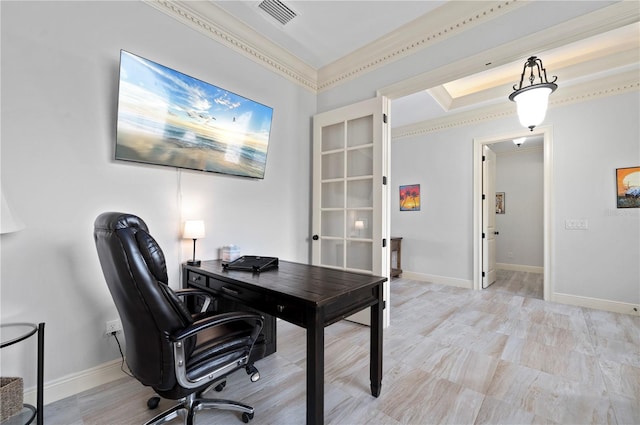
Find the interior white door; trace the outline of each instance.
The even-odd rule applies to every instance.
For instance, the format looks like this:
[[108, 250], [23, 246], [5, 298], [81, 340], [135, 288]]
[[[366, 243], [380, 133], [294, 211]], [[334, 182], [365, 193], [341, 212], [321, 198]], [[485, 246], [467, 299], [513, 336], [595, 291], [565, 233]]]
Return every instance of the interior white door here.
[[[384, 276], [389, 278], [389, 190], [386, 181], [389, 165], [389, 126], [386, 122], [388, 102], [383, 96], [316, 115], [313, 120], [313, 160], [312, 263], [316, 265]], [[349, 318], [360, 323], [369, 324], [370, 315], [368, 309]], [[385, 285], [384, 299], [388, 301], [388, 281]], [[384, 323], [388, 323], [388, 309], [386, 307]]]
[[482, 256], [483, 260], [482, 287], [486, 288], [496, 281], [496, 237], [497, 233], [496, 226], [495, 202], [496, 158], [495, 154], [488, 145], [484, 145], [483, 150], [483, 202], [482, 206], [483, 214], [483, 251]]

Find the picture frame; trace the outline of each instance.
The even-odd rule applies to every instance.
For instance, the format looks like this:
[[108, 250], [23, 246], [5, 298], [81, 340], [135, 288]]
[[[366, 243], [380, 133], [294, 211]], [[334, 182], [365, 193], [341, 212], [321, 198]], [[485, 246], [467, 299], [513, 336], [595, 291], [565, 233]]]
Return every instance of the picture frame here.
[[640, 208], [640, 166], [621, 168], [616, 169], [616, 204], [617, 208]]
[[420, 184], [412, 184], [410, 185], [403, 185], [399, 187], [399, 199], [400, 211], [420, 211], [421, 204], [420, 193]]
[[496, 210], [495, 209], [496, 214], [505, 214], [505, 192], [496, 192], [495, 206]]
[[259, 179], [263, 179], [265, 175], [273, 114], [273, 108], [121, 49], [118, 93], [115, 156], [116, 160]]

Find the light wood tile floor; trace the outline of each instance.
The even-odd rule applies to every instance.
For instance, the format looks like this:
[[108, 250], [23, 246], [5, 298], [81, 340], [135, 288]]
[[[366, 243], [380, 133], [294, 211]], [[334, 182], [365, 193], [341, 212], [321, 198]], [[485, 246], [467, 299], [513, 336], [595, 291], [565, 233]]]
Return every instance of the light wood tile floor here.
[[[517, 274], [506, 279], [508, 285], [480, 292], [405, 279], [394, 279], [391, 284], [391, 327], [385, 330], [383, 392], [377, 400], [370, 395], [368, 374], [368, 333], [366, 328], [349, 322], [336, 323], [325, 330], [325, 421], [329, 424], [417, 424], [640, 424], [640, 318], [631, 316], [545, 302], [535, 295], [521, 295]], [[253, 384], [242, 371], [231, 376], [224, 391], [208, 395], [239, 400], [256, 407], [253, 424], [303, 424], [305, 415], [305, 331], [285, 322], [278, 321], [278, 353], [256, 363], [263, 379]], [[124, 378], [48, 405], [45, 409], [45, 424], [140, 424], [161, 410], [147, 411], [146, 400], [154, 393], [131, 378]], [[243, 424], [236, 412], [202, 411], [197, 414], [197, 424]], [[159, 409], [169, 408], [173, 402], [163, 399]], [[523, 285], [532, 277], [522, 274]]]

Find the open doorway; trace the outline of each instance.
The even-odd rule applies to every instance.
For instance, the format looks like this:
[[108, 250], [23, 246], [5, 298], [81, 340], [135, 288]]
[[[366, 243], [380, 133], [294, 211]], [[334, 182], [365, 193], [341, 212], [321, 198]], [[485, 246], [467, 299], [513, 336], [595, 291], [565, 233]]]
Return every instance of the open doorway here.
[[[550, 297], [552, 285], [551, 278], [550, 250], [551, 238], [550, 214], [551, 208], [551, 180], [552, 158], [551, 152], [552, 140], [550, 127], [541, 127], [532, 132], [523, 131], [478, 139], [474, 139], [474, 288], [479, 290], [488, 287], [498, 279], [520, 272], [520, 276], [528, 276], [527, 273], [542, 273], [542, 298], [546, 300]], [[514, 220], [505, 220], [508, 209], [510, 192], [516, 208], [526, 196], [521, 193], [516, 193], [514, 186], [509, 186], [509, 181], [497, 182], [492, 193], [487, 195], [484, 158], [487, 148], [500, 152], [494, 161], [499, 163], [501, 157], [508, 150], [526, 149], [535, 150], [535, 140], [540, 140], [543, 161], [542, 204], [542, 227], [541, 258], [523, 262], [522, 255], [537, 255], [526, 249], [515, 250], [514, 246], [523, 247], [517, 242], [517, 238], [527, 238], [529, 229], [518, 229], [514, 230], [513, 226], [522, 226], [522, 221]], [[526, 137], [533, 142], [531, 148], [517, 147], [513, 144], [513, 138]], [[493, 222], [486, 214], [489, 207], [495, 213]], [[521, 209], [514, 209], [513, 214], [524, 214]], [[496, 191], [500, 199], [500, 204], [496, 205]], [[497, 271], [491, 271], [491, 261]], [[493, 240], [493, 244], [489, 243], [489, 236]], [[531, 189], [521, 188], [525, 192]], [[501, 232], [501, 226], [507, 233]], [[490, 230], [488, 224], [493, 224]], [[509, 190], [502, 190], [507, 186]]]
[[483, 178], [483, 258], [483, 274], [482, 288], [500, 292], [532, 298], [543, 299], [543, 180], [543, 135], [535, 135], [523, 139], [501, 141], [484, 145]]

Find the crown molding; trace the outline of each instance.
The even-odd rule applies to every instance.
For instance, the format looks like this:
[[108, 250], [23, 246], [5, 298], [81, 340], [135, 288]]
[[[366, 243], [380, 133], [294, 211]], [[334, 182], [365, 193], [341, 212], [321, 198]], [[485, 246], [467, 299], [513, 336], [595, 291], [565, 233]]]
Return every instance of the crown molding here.
[[391, 33], [318, 70], [318, 91], [324, 91], [395, 61], [404, 58], [453, 36], [457, 35], [487, 21], [501, 16], [529, 3], [524, 0], [503, 0], [499, 1], [468, 2], [464, 1], [451, 1], [403, 26], [400, 30]]
[[578, 17], [553, 27], [481, 52], [477, 54], [446, 65], [434, 70], [417, 75], [379, 89], [376, 94], [394, 99], [444, 84], [489, 69], [484, 65], [489, 60], [492, 64], [492, 68], [523, 60], [527, 54], [535, 54], [563, 46], [570, 43], [640, 21], [640, 9], [635, 1], [622, 1], [582, 16]]
[[[495, 105], [488, 106], [417, 123], [392, 129], [391, 134], [392, 140], [396, 141], [405, 138], [413, 137], [463, 126], [470, 125], [516, 115], [516, 105], [505, 98], [505, 102]], [[638, 69], [618, 74], [564, 88], [560, 87], [550, 98], [549, 108], [557, 107], [629, 92], [640, 90], [640, 79]]]
[[[503, 0], [487, 2], [448, 2], [428, 14], [418, 18], [400, 29], [385, 36], [319, 70], [315, 69], [288, 51], [271, 42], [212, 2], [173, 0], [143, 0], [143, 2], [256, 62], [282, 75], [288, 79], [316, 93], [328, 89], [392, 62], [405, 57], [484, 22], [493, 19], [511, 11], [516, 7], [527, 4], [529, 0]], [[425, 34], [424, 28], [435, 28]]]
[[[160, 11], [216, 41], [294, 82], [315, 93], [317, 92], [317, 70], [307, 64], [284, 49], [271, 42], [249, 27], [232, 16], [212, 2], [196, 1], [154, 0], [143, 0], [144, 3]], [[206, 16], [216, 16], [215, 22]]]
[[[319, 70], [313, 68], [291, 53], [273, 43], [211, 2], [174, 0], [142, 0], [147, 4], [261, 65], [314, 93], [326, 90], [375, 69], [407, 56], [527, 4], [530, 0], [504, 0], [488, 2], [449, 2], [393, 32]], [[621, 1], [586, 15], [575, 18], [553, 28], [499, 46], [381, 89], [377, 92], [392, 99], [446, 83], [486, 69], [484, 64], [489, 58], [495, 67], [521, 59], [523, 52], [540, 52], [635, 22], [640, 21], [640, 11], [635, 1]], [[515, 105], [489, 106], [395, 129], [391, 132], [395, 139], [498, 118], [515, 114]], [[616, 84], [594, 91], [594, 84], [584, 85], [584, 92], [552, 97], [550, 106], [577, 102], [637, 88], [637, 77], [630, 89]], [[435, 28], [426, 34], [423, 28]], [[570, 92], [567, 87], [562, 93]]]

